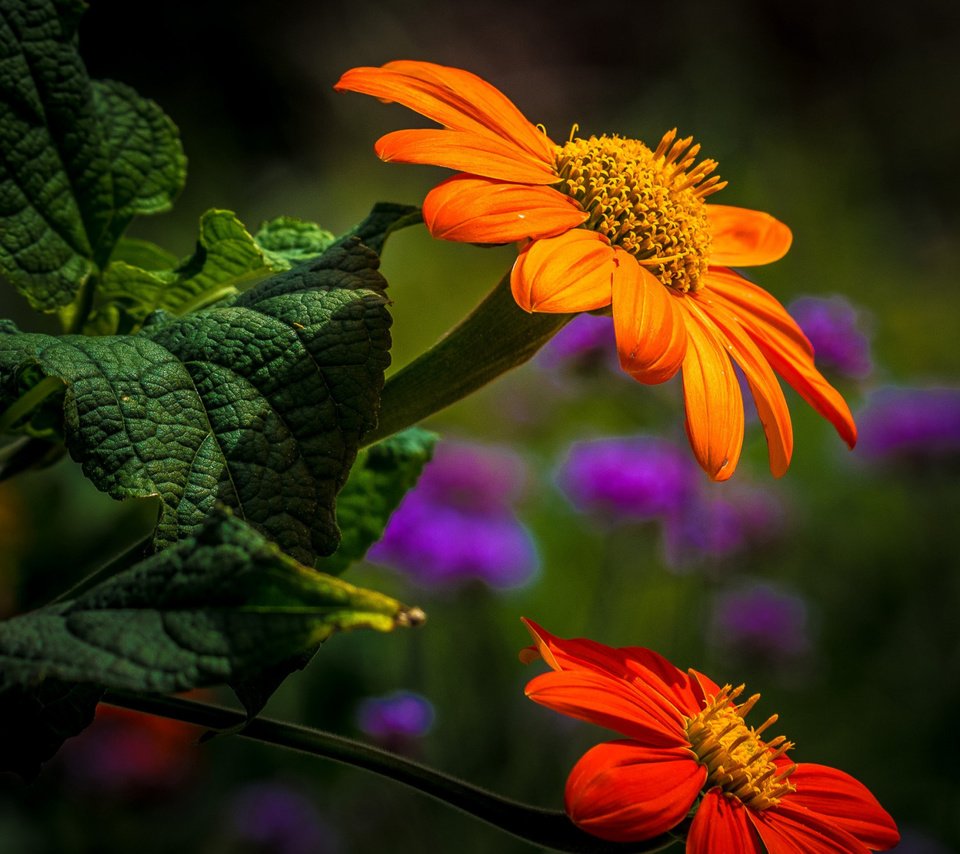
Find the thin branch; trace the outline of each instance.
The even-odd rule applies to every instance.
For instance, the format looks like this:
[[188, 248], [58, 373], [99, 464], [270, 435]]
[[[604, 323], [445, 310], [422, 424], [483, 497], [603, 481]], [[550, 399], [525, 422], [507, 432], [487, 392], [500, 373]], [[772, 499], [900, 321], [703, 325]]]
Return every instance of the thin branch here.
[[248, 720], [243, 713], [223, 707], [179, 698], [109, 691], [102, 698], [105, 703], [145, 713], [171, 718], [220, 731], [232, 730], [237, 736], [344, 763], [376, 773], [411, 787], [532, 844], [571, 854], [637, 854], [662, 850], [682, 837], [685, 826], [676, 827], [677, 835], [667, 834], [639, 843], [611, 843], [590, 835], [576, 827], [563, 812], [546, 810], [508, 799], [408, 759], [357, 741], [322, 731], [263, 718]]

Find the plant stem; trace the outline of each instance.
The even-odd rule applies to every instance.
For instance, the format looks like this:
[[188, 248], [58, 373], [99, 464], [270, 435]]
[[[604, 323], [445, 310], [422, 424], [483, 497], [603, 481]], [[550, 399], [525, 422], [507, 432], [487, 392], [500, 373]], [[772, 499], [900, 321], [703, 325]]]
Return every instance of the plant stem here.
[[0, 434], [8, 432], [24, 417], [31, 412], [49, 396], [65, 388], [65, 383], [57, 377], [47, 376], [34, 385], [6, 408], [0, 416]]
[[508, 274], [467, 317], [426, 352], [388, 379], [382, 391], [378, 426], [363, 438], [362, 445], [369, 445], [416, 423], [470, 394], [511, 369], [527, 361], [575, 315], [570, 314], [526, 313], [516, 303], [512, 296]]
[[[563, 812], [547, 810], [510, 800], [388, 751], [330, 733], [263, 718], [248, 720], [243, 713], [222, 707], [178, 698], [109, 691], [102, 697], [105, 703], [145, 713], [171, 718], [220, 731], [231, 730], [241, 737], [333, 760], [371, 771], [416, 789], [532, 844], [571, 854], [620, 854], [659, 851], [676, 841], [678, 836], [665, 834], [644, 842], [611, 844], [577, 828]], [[676, 829], [679, 834], [685, 830], [682, 826]]]

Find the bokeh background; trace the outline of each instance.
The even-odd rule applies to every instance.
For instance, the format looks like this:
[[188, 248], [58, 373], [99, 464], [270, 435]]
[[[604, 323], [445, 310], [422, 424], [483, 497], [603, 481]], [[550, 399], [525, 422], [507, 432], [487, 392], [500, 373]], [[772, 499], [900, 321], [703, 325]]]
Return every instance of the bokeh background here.
[[[831, 338], [823, 306], [806, 307], [827, 343], [857, 335], [870, 344], [870, 363], [853, 370], [841, 357], [823, 368], [844, 392], [871, 441], [849, 454], [827, 424], [788, 391], [797, 431], [795, 463], [782, 481], [773, 481], [756, 423], [731, 485], [713, 485], [689, 470], [676, 382], [653, 390], [610, 371], [603, 328], [568, 341], [427, 424], [443, 435], [432, 499], [453, 512], [432, 530], [382, 548], [377, 562], [351, 570], [350, 578], [426, 608], [423, 629], [391, 635], [337, 636], [279, 691], [264, 713], [386, 743], [499, 793], [559, 809], [565, 775], [584, 750], [607, 735], [595, 728], [556, 716], [523, 698], [523, 684], [538, 670], [519, 664], [516, 651], [528, 641], [519, 620], [525, 614], [560, 635], [651, 646], [679, 663], [763, 693], [757, 720], [779, 711], [797, 759], [842, 767], [865, 782], [896, 818], [905, 834], [900, 852], [960, 851], [960, 757], [954, 721], [960, 703], [960, 561], [955, 543], [960, 494], [960, 248], [955, 153], [960, 150], [960, 10], [944, 0], [902, 4], [96, 0], [81, 26], [81, 50], [94, 77], [118, 78], [158, 101], [179, 126], [190, 159], [187, 187], [174, 212], [135, 224], [133, 233], [187, 256], [200, 214], [210, 207], [232, 208], [249, 226], [283, 213], [317, 221], [338, 234], [360, 220], [376, 200], [416, 203], [444, 173], [427, 167], [389, 166], [375, 159], [371, 143], [383, 132], [419, 123], [412, 113], [330, 87], [345, 68], [411, 57], [472, 69], [504, 90], [532, 120], [564, 140], [575, 122], [583, 134], [615, 132], [655, 143], [667, 128], [694, 135], [731, 184], [715, 201], [767, 210], [788, 222], [796, 238], [788, 257], [759, 271], [759, 282], [784, 301], [841, 294], [848, 302], [828, 302], [848, 331]], [[195, 747], [196, 732], [105, 714], [29, 787], [0, 777], [0, 852], [524, 852], [534, 849], [397, 785], [364, 772], [221, 738]], [[96, 494], [69, 461], [0, 486], [0, 610], [6, 615], [43, 602], [143, 534], [151, 509]], [[382, 261], [394, 301], [394, 365], [402, 367], [472, 307], [509, 267], [515, 251], [432, 242], [421, 227], [391, 237]], [[46, 329], [10, 289], [0, 292], [0, 315]], [[626, 437], [592, 458], [573, 443]]]

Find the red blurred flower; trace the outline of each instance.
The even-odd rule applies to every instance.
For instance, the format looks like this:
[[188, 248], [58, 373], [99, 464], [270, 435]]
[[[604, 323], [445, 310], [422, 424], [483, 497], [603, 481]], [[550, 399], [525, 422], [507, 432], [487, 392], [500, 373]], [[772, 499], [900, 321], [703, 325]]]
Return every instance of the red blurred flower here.
[[684, 673], [653, 651], [641, 647], [611, 648], [587, 639], [559, 639], [525, 619], [537, 645], [520, 653], [525, 662], [540, 656], [554, 669], [533, 679], [526, 687], [527, 697], [556, 711], [612, 729], [628, 737], [593, 747], [578, 761], [567, 781], [565, 799], [569, 818], [585, 831], [610, 841], [637, 842], [671, 831], [695, 809], [687, 837], [687, 854], [765, 854], [858, 854], [889, 849], [900, 840], [894, 821], [865, 787], [846, 773], [826, 766], [793, 762], [785, 754], [794, 746], [781, 735], [767, 742], [760, 735], [778, 719], [775, 714], [758, 728], [749, 727], [743, 720], [760, 695], [735, 704], [744, 687], [720, 686], [694, 669]]
[[441, 124], [444, 128], [399, 130], [377, 141], [376, 152], [385, 161], [433, 164], [461, 171], [433, 189], [423, 202], [424, 221], [433, 237], [472, 243], [520, 243], [520, 254], [510, 276], [514, 299], [526, 312], [573, 313], [610, 309], [622, 369], [642, 384], [662, 383], [682, 370], [688, 436], [698, 461], [712, 479], [726, 480], [736, 468], [744, 436], [744, 404], [732, 361], [744, 371], [767, 438], [771, 470], [778, 477], [789, 467], [793, 443], [790, 415], [775, 370], [853, 446], [857, 430], [845, 401], [815, 368], [811, 344], [777, 300], [730, 268], [774, 263], [788, 251], [792, 238], [789, 228], [765, 212], [705, 202], [706, 198], [724, 187], [713, 160], [696, 161], [700, 146], [670, 130], [653, 149], [638, 140], [605, 135], [554, 143], [542, 128], [533, 125], [502, 92], [470, 72], [425, 62], [396, 61], [379, 68], [363, 67], [346, 71], [334, 88], [358, 92], [401, 104]]

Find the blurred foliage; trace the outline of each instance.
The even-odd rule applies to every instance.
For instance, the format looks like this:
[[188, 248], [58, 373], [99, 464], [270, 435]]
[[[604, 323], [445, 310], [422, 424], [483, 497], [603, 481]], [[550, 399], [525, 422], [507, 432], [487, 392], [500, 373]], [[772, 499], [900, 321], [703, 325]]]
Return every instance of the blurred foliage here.
[[[625, 17], [557, 0], [514, 4], [499, 0], [456, 8], [436, 2], [293, 1], [278, 15], [259, 2], [166, 3], [144, 27], [138, 5], [99, 0], [80, 24], [81, 45], [92, 76], [121, 79], [160, 104], [179, 126], [190, 161], [190, 178], [175, 213], [135, 224], [135, 234], [187, 254], [202, 210], [226, 205], [249, 224], [288, 213], [342, 232], [381, 198], [416, 204], [442, 171], [380, 164], [370, 150], [377, 134], [409, 125], [409, 114], [330, 89], [345, 68], [405, 57], [465, 66], [497, 84], [558, 140], [578, 121], [583, 133], [611, 131], [653, 140], [674, 124], [697, 138], [731, 184], [716, 201], [769, 210], [791, 225], [796, 240], [789, 256], [760, 275], [760, 282], [785, 302], [800, 294], [843, 293], [873, 316], [875, 373], [868, 382], [840, 385], [856, 412], [869, 388], [887, 381], [957, 383], [960, 376], [957, 175], [945, 166], [958, 148], [960, 18], [952, 5], [934, 0], [876, 6], [761, 2], [633, 4]], [[528, 642], [518, 617], [529, 615], [557, 634], [654, 647], [675, 661], [764, 693], [757, 714], [780, 712], [779, 729], [798, 744], [796, 759], [840, 766], [865, 782], [902, 825], [953, 849], [960, 847], [960, 786], [956, 779], [957, 748], [947, 735], [960, 694], [960, 562], [950, 538], [959, 504], [956, 459], [923, 466], [871, 466], [846, 452], [827, 426], [788, 391], [797, 437], [794, 464], [782, 482], [769, 479], [760, 431], [753, 429], [737, 477], [762, 485], [790, 511], [786, 535], [753, 550], [671, 571], [656, 525], [598, 525], [576, 514], [554, 485], [553, 472], [574, 439], [648, 431], [683, 441], [681, 405], [676, 385], [647, 389], [606, 373], [554, 384], [531, 364], [428, 423], [442, 435], [512, 444], [531, 467], [520, 514], [538, 538], [543, 570], [528, 588], [496, 593], [478, 584], [443, 590], [415, 590], [403, 576], [372, 566], [349, 570], [348, 580], [424, 606], [431, 622], [416, 634], [342, 636], [274, 696], [264, 713], [354, 735], [360, 699], [404, 687], [422, 692], [436, 707], [436, 726], [417, 745], [419, 758], [504, 794], [557, 808], [567, 771], [583, 750], [606, 735], [525, 701], [522, 686], [536, 670], [518, 664], [515, 653]], [[66, 756], [28, 788], [0, 778], [0, 847], [19, 852], [244, 851], [229, 829], [239, 785], [280, 780], [306, 794], [330, 826], [329, 852], [401, 851], [522, 852], [530, 849], [425, 798], [360, 772], [222, 737], [202, 746], [192, 777], [170, 790], [133, 795], [75, 785]], [[69, 461], [1, 485], [0, 607], [12, 613], [35, 607], [89, 571], [99, 554], [122, 551], [151, 528], [156, 512], [148, 502], [119, 504], [94, 491]], [[420, 228], [392, 237], [382, 264], [394, 304], [394, 366], [405, 364], [465, 313], [513, 261], [513, 248], [480, 249], [431, 241]], [[804, 598], [811, 618], [811, 646], [805, 657], [785, 662], [735, 654], [710, 642], [710, 613], [717, 594], [756, 579], [777, 583]], [[30, 329], [49, 331], [7, 287], [0, 312]]]

